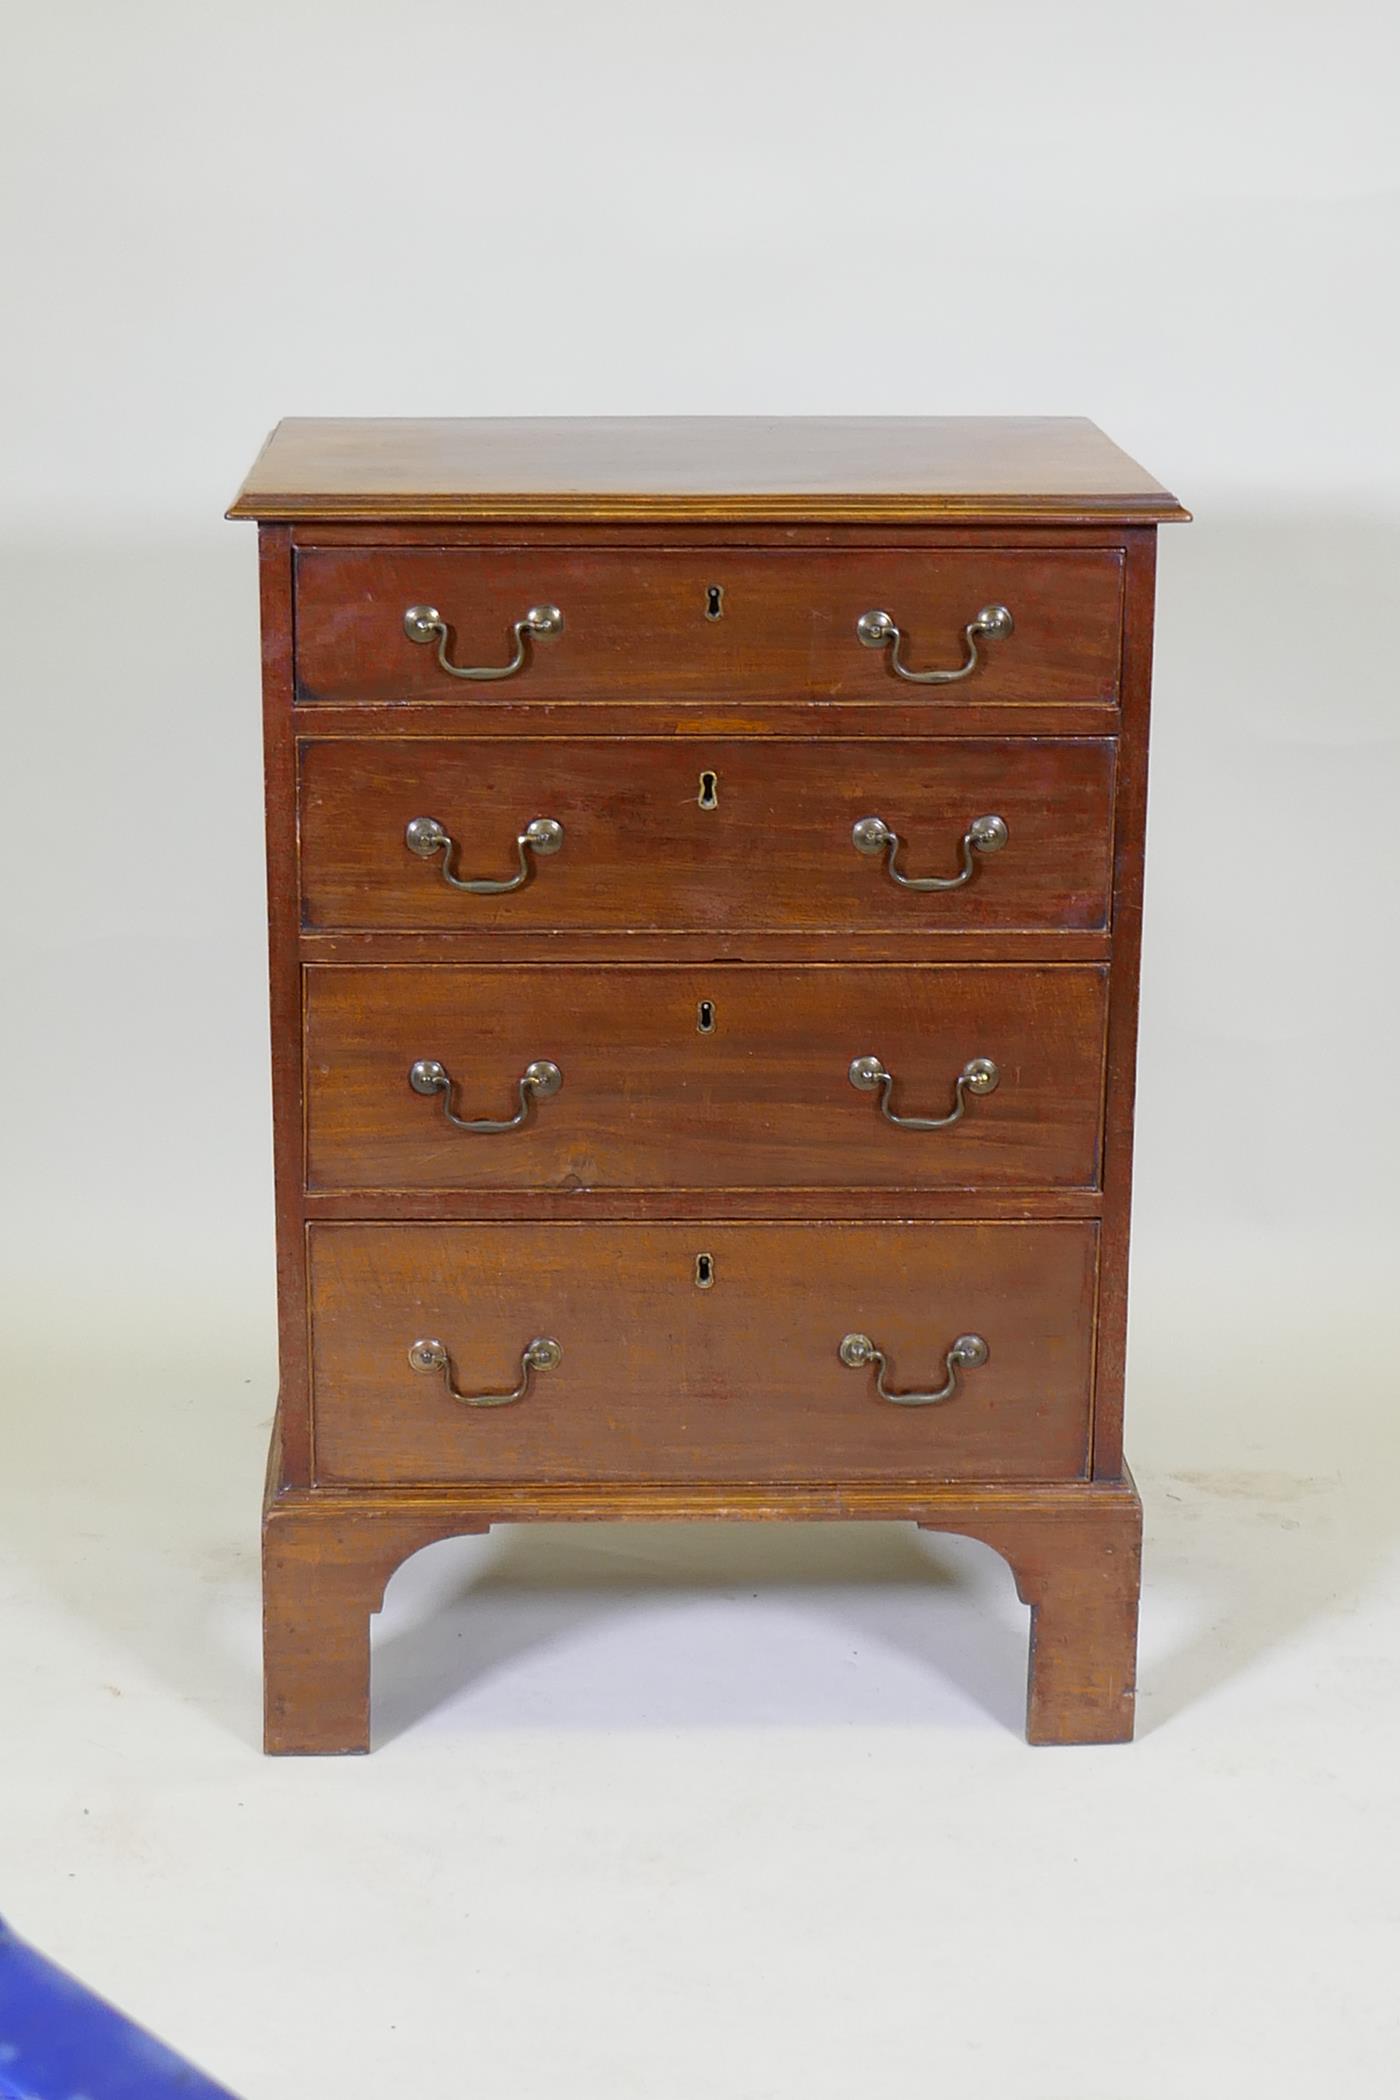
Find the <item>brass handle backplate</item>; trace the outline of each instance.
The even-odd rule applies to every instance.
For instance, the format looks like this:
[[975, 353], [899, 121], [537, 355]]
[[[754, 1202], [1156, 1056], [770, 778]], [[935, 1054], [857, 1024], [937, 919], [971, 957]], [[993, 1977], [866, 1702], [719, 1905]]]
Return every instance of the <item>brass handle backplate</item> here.
[[511, 677], [521, 670], [527, 658], [527, 639], [557, 636], [564, 628], [563, 614], [557, 605], [547, 604], [530, 608], [522, 618], [512, 623], [514, 651], [510, 661], [500, 666], [470, 667], [453, 664], [446, 655], [452, 629], [435, 606], [413, 605], [404, 612], [403, 630], [410, 641], [424, 646], [437, 641], [439, 666], [448, 676], [469, 681], [496, 681]]
[[924, 1406], [949, 1400], [959, 1390], [959, 1372], [985, 1366], [990, 1354], [988, 1344], [980, 1335], [971, 1334], [959, 1336], [945, 1355], [945, 1383], [935, 1391], [890, 1391], [885, 1383], [888, 1357], [863, 1333], [849, 1333], [839, 1343], [840, 1361], [848, 1367], [862, 1369], [875, 1365], [876, 1371], [875, 1392], [880, 1399], [900, 1406]]
[[471, 1407], [493, 1407], [506, 1405], [523, 1399], [529, 1391], [533, 1374], [556, 1368], [562, 1359], [562, 1348], [554, 1338], [540, 1337], [530, 1341], [522, 1353], [520, 1379], [514, 1388], [505, 1392], [467, 1393], [460, 1391], [456, 1385], [450, 1354], [440, 1340], [428, 1338], [417, 1339], [408, 1350], [409, 1363], [415, 1371], [426, 1373], [441, 1372], [448, 1392], [454, 1400]]
[[440, 871], [444, 882], [454, 890], [486, 895], [505, 894], [521, 889], [530, 877], [532, 864], [530, 856], [546, 857], [557, 853], [565, 842], [562, 824], [551, 818], [534, 818], [515, 839], [519, 867], [513, 876], [503, 879], [463, 878], [452, 872], [452, 861], [458, 850], [457, 843], [438, 819], [431, 817], [416, 817], [406, 826], [405, 843], [409, 851], [419, 858], [429, 859], [439, 852], [443, 855]]
[[899, 886], [917, 892], [954, 890], [970, 882], [976, 870], [978, 858], [1000, 852], [1009, 840], [1009, 827], [999, 815], [984, 815], [971, 821], [961, 840], [961, 866], [959, 872], [949, 877], [911, 877], [901, 872], [895, 863], [902, 841], [880, 816], [865, 817], [856, 822], [852, 830], [852, 842], [857, 852], [868, 857], [885, 854], [888, 876]]
[[1004, 604], [992, 603], [983, 607], [963, 629], [963, 639], [967, 654], [963, 664], [951, 670], [914, 671], [902, 661], [900, 654], [904, 636], [890, 613], [879, 609], [866, 612], [856, 622], [857, 637], [863, 646], [873, 649], [890, 648], [889, 667], [903, 680], [928, 685], [958, 682], [972, 675], [979, 663], [979, 640], [1004, 639], [1014, 632], [1013, 616]]
[[987, 1096], [995, 1090], [1000, 1082], [1000, 1071], [994, 1061], [977, 1056], [966, 1063], [955, 1080], [953, 1107], [942, 1117], [920, 1117], [895, 1113], [890, 1104], [893, 1076], [876, 1055], [866, 1055], [854, 1059], [848, 1069], [848, 1079], [854, 1089], [864, 1092], [880, 1091], [879, 1110], [888, 1122], [901, 1128], [928, 1131], [948, 1128], [962, 1120], [970, 1096]]
[[517, 1083], [519, 1102], [518, 1110], [512, 1117], [500, 1120], [462, 1118], [452, 1107], [453, 1081], [443, 1064], [435, 1059], [419, 1059], [411, 1067], [408, 1075], [410, 1087], [419, 1095], [441, 1095], [444, 1118], [454, 1129], [477, 1134], [499, 1134], [520, 1128], [527, 1121], [531, 1102], [550, 1098], [559, 1093], [563, 1084], [563, 1075], [558, 1065], [549, 1060], [536, 1060], [527, 1064]]

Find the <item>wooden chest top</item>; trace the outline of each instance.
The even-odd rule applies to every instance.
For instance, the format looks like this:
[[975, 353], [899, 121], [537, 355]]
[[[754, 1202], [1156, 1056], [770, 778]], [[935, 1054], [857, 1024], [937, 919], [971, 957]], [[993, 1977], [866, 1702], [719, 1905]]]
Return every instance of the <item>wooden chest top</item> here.
[[1176, 499], [1087, 419], [1072, 417], [786, 418], [697, 416], [620, 418], [286, 419], [272, 432], [228, 515], [277, 522], [394, 520], [711, 521], [926, 523], [965, 520], [1026, 523], [1164, 522], [1189, 516]]

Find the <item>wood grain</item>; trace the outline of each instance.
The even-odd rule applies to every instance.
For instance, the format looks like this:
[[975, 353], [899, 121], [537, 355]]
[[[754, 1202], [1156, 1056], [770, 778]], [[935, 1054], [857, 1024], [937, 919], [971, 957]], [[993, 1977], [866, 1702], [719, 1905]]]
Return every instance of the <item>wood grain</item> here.
[[266, 1701], [266, 1749], [275, 1754], [347, 1754], [370, 1749], [370, 1616], [381, 1608], [388, 1578], [401, 1562], [438, 1539], [480, 1532], [499, 1522], [627, 1520], [774, 1520], [913, 1521], [928, 1530], [978, 1538], [1004, 1557], [1032, 1614], [1026, 1735], [1033, 1744], [1124, 1741], [1132, 1734], [1141, 1510], [1132, 1482], [1104, 1484], [948, 1485], [822, 1483], [700, 1488], [651, 1483], [559, 1486], [541, 1482], [459, 1489], [270, 1491], [264, 1521]]
[[279, 1456], [286, 1482], [302, 1486], [310, 1480], [310, 1413], [306, 1307], [306, 1258], [301, 1205], [304, 1170], [302, 1134], [301, 974], [298, 954], [297, 813], [297, 762], [292, 720], [292, 580], [289, 535], [285, 527], [264, 527], [259, 535], [270, 1030], [279, 1348]]
[[440, 1512], [395, 1512], [364, 1501], [336, 1512], [309, 1498], [272, 1494], [265, 1508], [262, 1547], [264, 1687], [264, 1748], [268, 1754], [342, 1754], [370, 1748], [370, 1617], [381, 1608], [388, 1579], [402, 1561], [437, 1538], [484, 1530], [487, 1526], [463, 1513], [445, 1525]]
[[1113, 945], [1109, 932], [1066, 929], [980, 931], [970, 940], [967, 932], [885, 928], [841, 932], [825, 929], [780, 932], [774, 929], [625, 929], [558, 932], [540, 928], [503, 935], [490, 927], [445, 931], [303, 930], [298, 944], [304, 963], [350, 965], [498, 961], [505, 952], [517, 963], [567, 961], [602, 963], [702, 962], [851, 963], [966, 961], [970, 955], [989, 963], [1042, 962], [1088, 963], [1109, 961]]
[[1104, 1232], [1107, 1254], [1096, 1341], [1094, 1467], [1097, 1478], [1115, 1478], [1122, 1474], [1137, 1043], [1148, 781], [1148, 746], [1155, 581], [1156, 534], [1147, 530], [1130, 537], [1125, 643], [1125, 707], [1114, 830], [1114, 960], [1111, 974], [1104, 1163]]
[[[892, 549], [835, 552], [527, 549], [311, 550], [296, 554], [297, 692], [299, 701], [360, 705], [418, 701], [607, 702], [658, 697], [710, 706], [752, 699], [823, 698], [884, 704], [916, 698], [935, 727], [941, 701], [989, 705], [1115, 702], [1123, 583], [1119, 551], [950, 550], [929, 554]], [[867, 649], [857, 638], [856, 623], [867, 610], [887, 609], [906, 635], [911, 667], [955, 669], [965, 661], [963, 630], [984, 605], [1008, 605], [1017, 624], [1010, 637], [984, 642], [978, 666], [964, 682], [920, 688], [895, 675], [888, 649]], [[415, 644], [403, 631], [405, 609], [425, 604], [438, 610], [451, 629], [450, 662], [495, 667], [512, 657], [512, 625], [538, 604], [556, 604], [565, 616], [562, 634], [530, 643], [524, 667], [502, 684], [460, 682], [440, 667], [436, 645]], [[722, 617], [707, 617], [711, 588], [722, 590]]]
[[228, 516], [265, 519], [529, 519], [533, 520], [856, 519], [873, 522], [966, 517], [982, 520], [1167, 519], [1187, 516], [1177, 501], [1090, 422], [1081, 418], [604, 417], [515, 419], [288, 418], [273, 431]]
[[[1027, 1225], [431, 1225], [319, 1224], [310, 1228], [316, 1467], [322, 1483], [535, 1480], [1067, 1479], [1086, 1472], [1097, 1228], [1081, 1222]], [[845, 1368], [836, 1351], [847, 1331], [863, 1331], [890, 1353], [895, 1387], [942, 1384], [945, 1353], [961, 1332], [982, 1333], [992, 1355], [950, 1402], [912, 1410], [877, 1400], [871, 1374]], [[464, 1390], [499, 1390], [514, 1383], [523, 1346], [536, 1334], [557, 1338], [565, 1360], [513, 1406], [473, 1410], [450, 1399], [439, 1376], [412, 1371], [407, 1350], [420, 1336], [444, 1342]], [[713, 1257], [713, 1286], [697, 1288], [694, 1263], [702, 1251]]]
[[[1091, 426], [1074, 419], [286, 423], [280, 426], [234, 509], [261, 529], [281, 1389], [264, 1516], [268, 1749], [357, 1750], [369, 1746], [369, 1621], [398, 1562], [432, 1540], [510, 1520], [894, 1518], [981, 1538], [1005, 1556], [1033, 1617], [1027, 1734], [1039, 1742], [1123, 1741], [1132, 1727], [1141, 1512], [1122, 1460], [1122, 1415], [1155, 526], [1182, 508]], [[541, 600], [563, 605], [566, 629], [501, 684], [453, 681], [401, 632], [408, 603], [438, 604], [458, 661], [502, 662], [512, 622]], [[446, 823], [466, 872], [505, 876], [530, 818], [558, 818], [566, 843], [512, 896], [461, 896], [403, 843], [418, 815]], [[956, 664], [966, 621], [989, 601], [1010, 604], [1017, 626], [965, 682], [921, 689], [855, 640], [860, 612], [888, 609], [916, 666]], [[566, 1083], [521, 1132], [474, 1140], [406, 1085], [415, 1056], [448, 1064], [464, 1112], [505, 1115], [525, 1061], [553, 1056]], [[944, 1133], [898, 1132], [846, 1080], [851, 1056], [874, 1053], [896, 1071], [898, 1108], [939, 1111], [968, 1056], [994, 1056], [1003, 1084]], [[900, 834], [910, 874], [951, 874], [973, 817], [1004, 816], [1011, 843], [954, 892], [908, 893], [850, 843], [855, 820], [878, 813]], [[936, 1385], [955, 1334], [984, 1332], [993, 1353], [946, 1404], [899, 1409], [838, 1359], [841, 1334], [864, 1330], [889, 1352], [893, 1385]], [[534, 1334], [556, 1333], [565, 1357], [515, 1405], [472, 1410], [407, 1361], [411, 1341], [443, 1339], [464, 1386], [506, 1386]]]
[[[1040, 929], [1098, 930], [1108, 923], [1113, 741], [1010, 739], [774, 743], [767, 740], [567, 740], [541, 747], [508, 740], [311, 740], [301, 746], [300, 824], [305, 928], [521, 932], [734, 930], [935, 932]], [[536, 865], [526, 888], [505, 896], [461, 895], [444, 884], [438, 863], [416, 858], [405, 845], [406, 826], [416, 816], [435, 816], [461, 845], [456, 873], [500, 879], [514, 871], [516, 835], [536, 816], [554, 817], [566, 830], [562, 850]], [[978, 861], [967, 887], [942, 893], [906, 891], [852, 845], [853, 824], [878, 814], [908, 843], [900, 866], [908, 875], [949, 877], [959, 871], [961, 837], [976, 816], [1000, 813], [1010, 829], [1007, 847]], [[715, 774], [715, 808], [700, 807], [701, 775]]]
[[1027, 1221], [1101, 1217], [1102, 1197], [1098, 1188], [1002, 1189], [981, 1185], [969, 1188], [646, 1189], [564, 1188], [549, 1190], [307, 1191], [303, 1206], [307, 1220], [361, 1220], [368, 1214], [381, 1221], [529, 1221], [571, 1224], [609, 1220], [649, 1222], [763, 1221], [779, 1213], [788, 1221], [937, 1222], [943, 1220]]
[[[1056, 1503], [1049, 1501], [1003, 1510], [984, 1509], [975, 1525], [960, 1523], [950, 1528], [969, 1529], [1009, 1560], [1021, 1600], [1031, 1607], [1026, 1740], [1033, 1744], [1058, 1745], [1130, 1741], [1134, 1725], [1142, 1522], [1141, 1504], [1129, 1479]], [[925, 1529], [949, 1529], [940, 1517], [920, 1519]]]
[[[314, 969], [307, 974], [306, 1060], [308, 1183], [312, 1189], [523, 1190], [952, 1187], [995, 1189], [1092, 1186], [1097, 1178], [1107, 971], [1077, 967], [604, 968], [559, 964], [549, 967]], [[517, 1111], [517, 1078], [534, 1059], [550, 1058], [565, 1074], [561, 1093], [534, 1106], [520, 1130], [482, 1136], [449, 1127], [439, 1098], [417, 1095], [407, 1081], [412, 1063], [435, 1057], [454, 1077], [454, 1113], [501, 1120]], [[1002, 1075], [995, 1093], [971, 1100], [951, 1130], [896, 1130], [847, 1078], [853, 1058], [877, 1054], [898, 1080], [891, 1101], [896, 1113], [941, 1117], [953, 1109], [955, 1078], [971, 1057], [991, 1057]]]

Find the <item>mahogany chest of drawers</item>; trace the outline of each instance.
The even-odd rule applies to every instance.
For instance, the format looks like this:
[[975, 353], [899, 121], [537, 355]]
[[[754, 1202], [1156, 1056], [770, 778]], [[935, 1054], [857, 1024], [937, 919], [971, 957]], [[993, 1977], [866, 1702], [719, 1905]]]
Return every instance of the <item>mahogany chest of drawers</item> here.
[[1155, 532], [1183, 509], [1088, 422], [1065, 420], [289, 421], [274, 432], [230, 514], [260, 522], [281, 1374], [264, 1522], [266, 1747], [277, 1752], [364, 1750], [369, 1741], [369, 1624], [393, 1568], [426, 1542], [507, 1521], [678, 1517], [896, 1519], [979, 1537], [1004, 1554], [1032, 1616], [1028, 1735], [1037, 1742], [1120, 1740], [1132, 1732], [1140, 1510], [1122, 1455], [1123, 1363]]

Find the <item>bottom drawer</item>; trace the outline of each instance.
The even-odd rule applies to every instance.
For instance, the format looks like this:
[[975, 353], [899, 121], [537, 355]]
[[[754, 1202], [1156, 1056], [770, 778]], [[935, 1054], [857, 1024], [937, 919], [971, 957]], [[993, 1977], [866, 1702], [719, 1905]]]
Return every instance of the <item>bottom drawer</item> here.
[[[1097, 1226], [1081, 1222], [903, 1224], [317, 1224], [309, 1227], [316, 1476], [323, 1483], [618, 1482], [1068, 1479], [1084, 1476], [1088, 1455]], [[502, 1396], [523, 1380], [522, 1355], [534, 1337], [558, 1343], [559, 1361], [530, 1371], [523, 1395], [505, 1405], [467, 1406], [449, 1391]], [[877, 1375], [893, 1394], [955, 1388], [938, 1404], [908, 1405], [879, 1396]], [[986, 1362], [949, 1363], [955, 1340], [969, 1334], [986, 1342]], [[842, 1340], [865, 1335], [886, 1361], [843, 1362]]]

